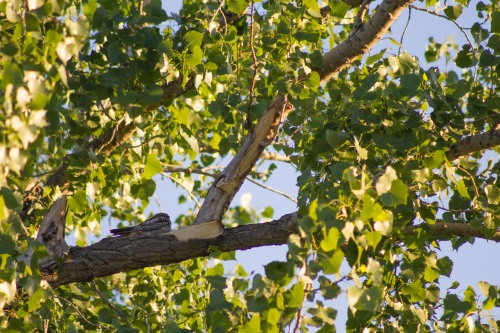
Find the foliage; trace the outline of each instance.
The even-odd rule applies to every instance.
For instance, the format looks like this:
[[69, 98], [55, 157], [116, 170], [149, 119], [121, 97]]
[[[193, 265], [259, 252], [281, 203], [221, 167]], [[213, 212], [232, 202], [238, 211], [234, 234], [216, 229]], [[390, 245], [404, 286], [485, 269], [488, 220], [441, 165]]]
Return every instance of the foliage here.
[[[424, 227], [408, 233], [408, 226], [459, 223], [479, 227], [491, 237], [500, 226], [498, 159], [486, 160], [491, 152], [477, 152], [453, 162], [446, 159], [447, 148], [462, 137], [494, 129], [499, 120], [500, 17], [496, 3], [460, 1], [444, 8], [434, 0], [415, 4], [455, 21], [465, 10], [476, 12], [477, 20], [470, 28], [471, 44], [429, 40], [424, 60], [439, 67], [427, 67], [423, 60], [403, 51], [393, 55], [385, 49], [358, 59], [324, 84], [319, 74], [325, 47], [334, 48], [351, 34], [358, 8], [330, 0], [327, 13], [314, 1], [262, 1], [250, 20], [247, 1], [185, 1], [179, 14], [165, 12], [159, 0], [143, 2], [106, 0], [64, 1], [60, 0], [0, 1], [0, 103], [1, 107], [0, 168], [0, 329], [4, 332], [33, 331], [62, 331], [275, 332], [297, 328], [303, 331], [332, 332], [339, 324], [331, 301], [346, 294], [349, 303], [347, 327], [349, 331], [496, 331], [500, 324], [486, 313], [500, 305], [500, 288], [486, 282], [460, 289], [458, 282], [445, 291], [440, 285], [441, 276], [450, 276], [454, 263], [436, 252], [442, 239]], [[285, 93], [295, 106], [273, 146], [274, 152], [286, 155], [298, 171], [300, 234], [289, 237], [287, 261], [265, 262], [265, 274], [249, 275], [239, 264], [228, 272], [220, 260], [234, 259], [234, 253], [221, 253], [215, 249], [210, 258], [197, 258], [179, 264], [120, 273], [88, 283], [69, 284], [52, 290], [41, 278], [37, 262], [47, 254], [43, 246], [34, 240], [42, 219], [50, 204], [64, 193], [69, 194], [66, 234], [75, 236], [77, 246], [87, 245], [88, 235], [101, 236], [100, 222], [110, 216], [127, 224], [145, 220], [144, 211], [155, 192], [159, 173], [174, 180], [198, 200], [203, 199], [213, 178], [208, 173], [164, 172], [179, 167], [199, 170], [216, 165], [216, 161], [235, 154], [248, 134], [247, 114], [254, 125], [278, 93]], [[245, 224], [272, 217], [271, 206], [262, 211], [237, 205], [226, 214], [225, 226]], [[281, 168], [263, 163], [250, 176], [263, 182]], [[134, 134], [110, 150], [107, 145], [119, 135], [121, 126], [133, 123]], [[178, 226], [188, 225], [196, 218], [196, 206], [177, 218]], [[67, 166], [67, 180], [55, 185], [49, 181], [61, 165]], [[448, 238], [456, 249], [474, 238], [454, 236]], [[109, 141], [97, 141], [106, 133], [114, 133]], [[34, 253], [31, 262], [25, 263], [26, 253]], [[177, 89], [176, 93], [165, 93], [166, 86]], [[259, 70], [253, 87], [255, 65]]]

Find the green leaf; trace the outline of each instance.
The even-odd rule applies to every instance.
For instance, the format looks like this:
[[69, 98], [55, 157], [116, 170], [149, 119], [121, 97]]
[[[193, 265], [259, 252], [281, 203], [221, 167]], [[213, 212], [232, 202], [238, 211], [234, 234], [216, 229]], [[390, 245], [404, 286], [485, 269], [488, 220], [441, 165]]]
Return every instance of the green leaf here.
[[290, 289], [285, 293], [286, 306], [290, 308], [300, 308], [302, 305], [304, 298], [305, 295], [304, 286], [302, 282], [298, 282]]
[[160, 85], [152, 84], [154, 85], [147, 86], [145, 90], [139, 94], [139, 99], [140, 103], [145, 104], [155, 104], [160, 102], [163, 94], [163, 90], [161, 86]]
[[491, 15], [491, 32], [494, 33], [500, 34], [500, 14], [498, 11], [494, 11]]
[[500, 203], [500, 190], [497, 186], [493, 185], [486, 185], [485, 187], [485, 191], [487, 198], [489, 204], [491, 204], [495, 205], [499, 203]]
[[375, 186], [377, 193], [379, 196], [385, 193], [389, 192], [392, 186], [392, 182], [398, 178], [396, 172], [392, 167], [388, 166], [384, 174], [378, 178]]
[[462, 14], [463, 8], [461, 5], [456, 5], [452, 6], [446, 6], [444, 10], [445, 15], [449, 18], [454, 20], [456, 19]]
[[312, 88], [317, 88], [320, 84], [320, 77], [318, 73], [314, 71], [310, 73], [308, 77], [304, 82], [305, 86]]
[[8, 254], [12, 255], [16, 253], [16, 246], [15, 242], [10, 235], [2, 234], [0, 234], [0, 255], [3, 254]]
[[314, 0], [303, 0], [302, 2], [304, 6], [315, 11], [319, 11], [319, 8], [318, 1]]
[[339, 250], [336, 250], [332, 256], [329, 256], [325, 258], [321, 258], [320, 263], [320, 265], [323, 270], [325, 274], [336, 274], [340, 271], [339, 270], [344, 258], [344, 254], [342, 250], [338, 249]]
[[373, 313], [378, 311], [382, 297], [382, 290], [378, 287], [373, 286], [369, 288], [361, 288], [352, 286], [347, 289], [347, 293], [348, 303], [350, 308], [354, 313], [359, 310], [363, 311], [367, 311]]
[[333, 250], [337, 248], [338, 246], [338, 241], [340, 237], [340, 231], [336, 228], [330, 228], [327, 233], [327, 236], [321, 241], [320, 246], [324, 251], [328, 252]]
[[246, 9], [248, 5], [246, 0], [228, 0], [227, 3], [228, 10], [236, 14], [240, 14]]
[[458, 52], [456, 57], [454, 60], [455, 64], [460, 68], [467, 68], [472, 66], [473, 65], [472, 58], [472, 54], [467, 50], [462, 50]]
[[412, 56], [409, 53], [405, 52], [397, 56], [388, 57], [389, 64], [393, 68], [394, 72], [399, 72], [402, 74], [408, 73], [412, 73], [414, 70], [418, 69], [418, 61], [416, 57]]
[[162, 165], [161, 164], [158, 159], [156, 154], [148, 154], [146, 164], [144, 170], [143, 175], [142, 175], [144, 179], [150, 179], [155, 175], [163, 171]]
[[191, 49], [192, 49], [196, 46], [201, 47], [203, 40], [203, 36], [204, 34], [200, 32], [192, 30], [192, 31], [187, 32], [184, 37], [185, 39], [189, 44]]
[[368, 153], [367, 149], [361, 147], [356, 137], [354, 137], [355, 141], [355, 147], [357, 152], [360, 159], [365, 160], [368, 158]]
[[17, 64], [8, 62], [4, 66], [2, 77], [0, 82], [1, 86], [4, 90], [6, 88], [8, 84], [12, 84], [16, 87], [20, 86], [23, 84], [23, 80], [22, 73], [18, 65]]
[[261, 322], [260, 318], [260, 314], [256, 313], [253, 313], [251, 319], [243, 326], [238, 329], [238, 333], [249, 333], [260, 332], [261, 330], [261, 325], [260, 327]]
[[426, 158], [422, 161], [424, 166], [430, 169], [436, 168], [442, 165], [443, 162], [445, 158], [445, 153], [441, 150], [437, 150], [432, 153], [431, 157]]
[[467, 191], [465, 183], [463, 179], [462, 179], [456, 184], [456, 188], [459, 193], [462, 197], [470, 199], [470, 197]]
[[381, 200], [384, 205], [394, 207], [398, 205], [407, 203], [408, 193], [408, 189], [404, 183], [398, 179], [393, 181], [390, 192], [386, 193], [381, 196]]
[[196, 45], [192, 47], [192, 54], [188, 57], [186, 61], [186, 65], [191, 69], [194, 69], [197, 65], [201, 64], [203, 56], [203, 52], [200, 47], [201, 46]]
[[272, 280], [281, 285], [286, 285], [292, 280], [292, 276], [288, 273], [288, 264], [285, 262], [277, 261], [273, 261], [266, 265], [265, 266], [265, 272], [267, 277]]

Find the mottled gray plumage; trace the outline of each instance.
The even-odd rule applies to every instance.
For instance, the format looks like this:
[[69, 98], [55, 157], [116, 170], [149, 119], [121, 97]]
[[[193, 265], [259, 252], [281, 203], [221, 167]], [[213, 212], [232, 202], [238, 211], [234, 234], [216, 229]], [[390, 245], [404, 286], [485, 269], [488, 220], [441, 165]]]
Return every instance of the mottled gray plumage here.
[[139, 234], [147, 232], [156, 231], [161, 229], [163, 233], [164, 232], [169, 232], [171, 229], [171, 223], [169, 215], [165, 213], [159, 213], [154, 215], [154, 216], [135, 226], [128, 227], [115, 229], [111, 229], [110, 231], [113, 235], [118, 236], [124, 236], [132, 234]]

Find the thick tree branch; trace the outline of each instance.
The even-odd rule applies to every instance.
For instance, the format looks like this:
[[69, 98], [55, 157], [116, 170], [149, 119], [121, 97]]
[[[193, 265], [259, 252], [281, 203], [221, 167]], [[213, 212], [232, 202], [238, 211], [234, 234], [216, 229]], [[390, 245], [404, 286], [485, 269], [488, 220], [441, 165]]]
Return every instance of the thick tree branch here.
[[[125, 237], [107, 238], [87, 247], [71, 247], [65, 256], [53, 255], [40, 261], [40, 270], [44, 279], [54, 288], [68, 283], [89, 281], [95, 278], [111, 275], [116, 273], [158, 265], [166, 265], [209, 255], [211, 246], [223, 252], [239, 250], [244, 250], [257, 247], [286, 244], [289, 236], [298, 232], [298, 221], [300, 217], [297, 213], [284, 215], [279, 219], [266, 223], [245, 225], [225, 230], [220, 236], [206, 239], [189, 239], [178, 241], [172, 239], [172, 234], [178, 232], [178, 238], [183, 239], [182, 229], [166, 234], [159, 234], [149, 233]], [[487, 235], [482, 228], [460, 223], [438, 223], [434, 225], [422, 225], [405, 227], [403, 234], [411, 234], [421, 228], [427, 230], [437, 239], [448, 239], [452, 237], [475, 237], [500, 242], [500, 230], [491, 235]]]
[[475, 152], [494, 147], [500, 145], [500, 129], [494, 129], [488, 132], [476, 135], [468, 136], [456, 143], [452, 145], [448, 151], [446, 152], [446, 156], [449, 161], [455, 160], [461, 156], [467, 155]]
[[392, 24], [402, 12], [413, 0], [384, 0], [370, 19], [366, 23], [362, 24], [354, 30], [348, 38], [333, 49], [325, 54], [323, 58], [323, 67], [314, 69], [320, 74], [323, 83], [328, 81], [332, 76], [340, 71], [360, 56], [366, 53], [387, 31]]
[[152, 233], [125, 237], [107, 238], [87, 247], [71, 247], [65, 256], [50, 256], [40, 261], [40, 270], [44, 279], [53, 287], [75, 282], [89, 281], [95, 278], [114, 274], [120, 272], [152, 266], [176, 263], [189, 259], [206, 256], [210, 253], [210, 247], [215, 247], [223, 252], [249, 249], [255, 247], [286, 244], [289, 235], [297, 232], [298, 214], [288, 214], [273, 222], [240, 226], [225, 230], [222, 235], [209, 239], [191, 239], [183, 241], [174, 241], [169, 233], [160, 235]]

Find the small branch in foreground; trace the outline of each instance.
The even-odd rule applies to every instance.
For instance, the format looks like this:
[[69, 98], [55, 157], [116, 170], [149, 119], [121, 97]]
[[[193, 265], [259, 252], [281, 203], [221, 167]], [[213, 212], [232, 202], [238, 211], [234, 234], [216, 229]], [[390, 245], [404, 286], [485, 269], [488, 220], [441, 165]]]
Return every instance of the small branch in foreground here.
[[178, 180], [171, 176], [165, 173], [160, 173], [164, 176], [168, 178], [177, 184], [185, 190], [188, 194], [195, 202], [197, 207], [200, 208], [201, 206], [198, 200], [188, 188]]

